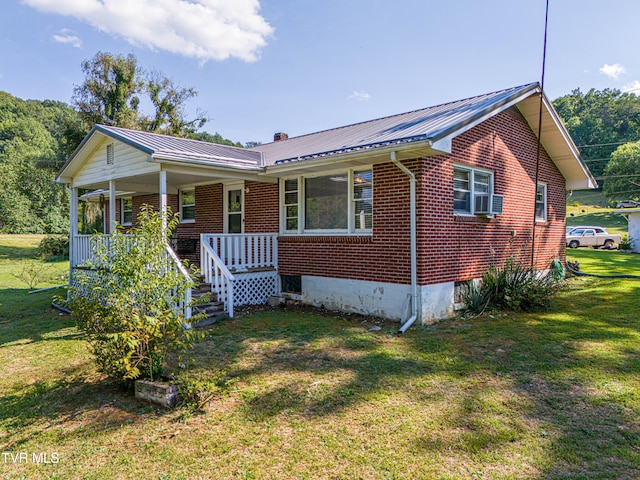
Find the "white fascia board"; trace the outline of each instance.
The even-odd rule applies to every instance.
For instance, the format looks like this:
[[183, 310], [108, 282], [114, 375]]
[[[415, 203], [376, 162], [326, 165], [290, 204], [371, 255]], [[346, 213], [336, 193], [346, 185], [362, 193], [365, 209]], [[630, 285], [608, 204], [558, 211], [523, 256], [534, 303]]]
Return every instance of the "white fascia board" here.
[[[324, 156], [320, 158], [294, 161], [280, 164], [274, 164], [265, 167], [265, 173], [277, 175], [283, 174], [289, 171], [315, 167], [368, 159], [375, 157], [381, 157], [381, 161], [388, 162], [390, 153], [393, 151], [400, 153], [404, 150], [413, 150], [423, 147], [432, 150], [433, 141], [429, 140], [424, 140], [417, 142], [398, 145], [393, 145], [367, 150]], [[427, 151], [424, 156], [433, 156], [433, 154]], [[434, 155], [439, 155], [443, 153], [438, 151]]]
[[157, 162], [162, 164], [162, 169], [168, 172], [172, 172], [184, 174], [191, 174], [195, 176], [236, 179], [241, 180], [258, 181], [266, 183], [277, 183], [278, 179], [274, 177], [273, 178], [261, 175], [265, 169], [260, 167], [251, 169], [235, 167], [226, 165], [215, 165], [205, 162], [189, 162], [179, 161], [163, 160]]
[[[567, 182], [567, 189], [593, 189], [598, 188], [597, 182], [582, 160], [578, 149], [564, 125], [547, 97], [543, 93], [543, 104], [548, 114], [554, 122], [557, 130], [561, 135], [567, 146], [570, 150], [574, 159], [586, 177], [585, 180], [576, 182], [574, 181]], [[544, 145], [544, 136], [542, 142]], [[574, 185], [581, 185], [579, 186], [572, 186]]]
[[[199, 160], [194, 158], [186, 159], [182, 157], [176, 157], [165, 155], [152, 155], [152, 160], [161, 163], [166, 163], [182, 165], [193, 165], [204, 166], [223, 169], [227, 169], [249, 171], [259, 172], [263, 170], [261, 167], [255, 165], [252, 161], [250, 165], [231, 165], [227, 163], [218, 163], [207, 160]], [[229, 159], [229, 161], [238, 161], [234, 159]], [[225, 160], [222, 157], [221, 160]]]

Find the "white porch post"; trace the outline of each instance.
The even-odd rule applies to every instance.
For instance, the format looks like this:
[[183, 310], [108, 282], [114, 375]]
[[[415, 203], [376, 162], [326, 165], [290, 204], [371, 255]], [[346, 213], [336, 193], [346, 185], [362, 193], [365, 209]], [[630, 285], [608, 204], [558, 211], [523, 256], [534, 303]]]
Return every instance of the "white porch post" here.
[[114, 180], [109, 180], [109, 215], [110, 223], [109, 232], [110, 234], [114, 232], [116, 228], [116, 221], [117, 223], [116, 214], [116, 186]]
[[159, 173], [159, 209], [161, 213], [162, 217], [162, 227], [163, 233], [166, 232], [167, 226], [167, 208], [168, 204], [167, 185], [167, 178], [166, 171], [162, 170]]
[[76, 264], [77, 253], [76, 253], [78, 229], [78, 189], [75, 187], [70, 187], [70, 220], [69, 253], [70, 266], [69, 277], [69, 285], [71, 285], [73, 281], [73, 271]]

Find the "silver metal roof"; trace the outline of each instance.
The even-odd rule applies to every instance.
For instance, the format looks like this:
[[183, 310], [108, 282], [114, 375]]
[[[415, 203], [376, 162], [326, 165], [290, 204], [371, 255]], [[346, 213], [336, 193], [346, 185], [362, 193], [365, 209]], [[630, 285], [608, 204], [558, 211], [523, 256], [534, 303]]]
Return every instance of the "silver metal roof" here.
[[291, 138], [258, 146], [252, 149], [265, 153], [265, 164], [270, 165], [368, 149], [395, 144], [404, 144], [427, 140], [436, 141], [454, 133], [476, 120], [524, 95], [531, 94], [540, 88], [538, 83], [529, 84], [435, 106], [400, 114]]
[[261, 153], [247, 149], [215, 144], [201, 141], [182, 138], [104, 125], [95, 125], [94, 130], [108, 135], [146, 152], [156, 158], [176, 160], [196, 160], [204, 162], [210, 162], [217, 165], [224, 164], [231, 166], [246, 166], [261, 167]]

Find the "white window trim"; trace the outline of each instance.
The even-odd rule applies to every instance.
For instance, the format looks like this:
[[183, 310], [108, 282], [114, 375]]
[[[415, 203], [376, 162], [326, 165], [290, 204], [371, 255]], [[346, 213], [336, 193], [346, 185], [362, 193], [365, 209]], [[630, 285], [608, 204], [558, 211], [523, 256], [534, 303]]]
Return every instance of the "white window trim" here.
[[229, 191], [237, 190], [241, 190], [241, 211], [239, 212], [241, 217], [241, 234], [244, 234], [245, 228], [245, 194], [244, 181], [225, 183], [223, 189], [223, 230], [225, 234], [229, 234], [229, 221], [228, 217], [229, 213], [228, 208], [229, 207], [228, 196]]
[[[319, 172], [315, 172], [310, 174], [284, 177], [280, 179], [279, 198], [280, 210], [280, 235], [286, 235], [330, 236], [371, 236], [373, 233], [373, 229], [356, 229], [354, 218], [354, 173], [371, 170], [373, 172], [373, 166], [367, 166], [363, 165], [363, 167], [347, 169], [338, 169]], [[335, 174], [344, 174], [346, 171], [349, 185], [347, 193], [347, 210], [348, 220], [346, 229], [304, 229], [305, 217], [305, 179], [332, 175]], [[285, 180], [297, 179], [298, 183], [298, 226], [297, 230], [286, 230], [285, 188], [284, 186]], [[372, 193], [371, 202], [375, 203], [373, 191]], [[372, 177], [372, 191], [374, 182]]]
[[[194, 206], [194, 210], [196, 205], [195, 198], [195, 188], [185, 188], [179, 190], [179, 211], [180, 223], [185, 224], [191, 223], [195, 223], [197, 219], [183, 219], [183, 206]], [[183, 192], [193, 192], [194, 198], [194, 203], [185, 205], [183, 203]]]
[[[548, 188], [547, 184], [542, 182], [538, 182], [536, 187], [536, 191], [535, 200], [536, 206], [535, 210], [536, 212], [535, 221], [546, 222], [548, 217], [547, 211], [548, 209]], [[539, 187], [543, 187], [543, 199], [544, 213], [543, 217], [538, 217], [537, 214], [538, 198], [537, 200], [538, 190]]]
[[454, 164], [454, 170], [462, 170], [470, 172], [469, 180], [470, 202], [470, 212], [462, 211], [456, 211], [454, 208], [454, 216], [477, 216], [479, 215], [487, 217], [493, 217], [494, 215], [487, 213], [475, 213], [475, 172], [489, 175], [489, 212], [493, 211], [492, 210], [493, 195], [495, 195], [494, 185], [495, 187], [495, 174], [493, 171], [481, 168], [466, 166], [467, 165]]
[[[124, 197], [120, 198], [120, 222], [122, 226], [132, 226], [133, 216], [133, 203], [131, 195], [126, 197]], [[132, 203], [131, 210], [131, 215], [132, 221], [128, 222], [124, 222], [124, 212], [125, 214], [124, 205], [124, 200], [127, 200], [125, 199], [130, 199]]]

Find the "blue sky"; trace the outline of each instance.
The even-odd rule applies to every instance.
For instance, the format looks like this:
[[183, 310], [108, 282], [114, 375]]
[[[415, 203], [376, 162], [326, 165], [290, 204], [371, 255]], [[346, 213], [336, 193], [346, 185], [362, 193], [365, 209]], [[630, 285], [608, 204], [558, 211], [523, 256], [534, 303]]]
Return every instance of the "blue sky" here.
[[[275, 132], [282, 131], [294, 136], [407, 111], [540, 80], [545, 0], [367, 0], [4, 0], [0, 36], [0, 89], [24, 99], [52, 99], [70, 102], [74, 85], [82, 83], [81, 62], [99, 51], [135, 55], [142, 67], [159, 70], [183, 87], [194, 87], [200, 94], [189, 106], [204, 110], [212, 120], [203, 129], [237, 141], [271, 141]], [[640, 3], [636, 0], [551, 0], [545, 90], [552, 99], [578, 88], [615, 88], [640, 92], [640, 61], [637, 23], [640, 18]]]

